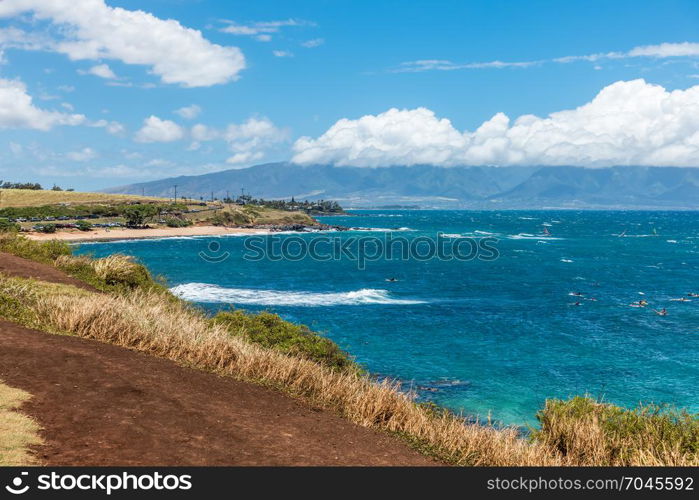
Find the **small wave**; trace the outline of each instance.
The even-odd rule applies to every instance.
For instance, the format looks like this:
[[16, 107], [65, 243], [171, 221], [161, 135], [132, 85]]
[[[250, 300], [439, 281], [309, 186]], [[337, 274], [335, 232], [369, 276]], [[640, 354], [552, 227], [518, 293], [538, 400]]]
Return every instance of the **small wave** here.
[[665, 241], [668, 243], [676, 244], [679, 242], [676, 240], [670, 239]]
[[76, 244], [81, 245], [112, 244], [123, 244], [127, 243], [131, 244], [147, 242], [154, 242], [170, 240], [191, 240], [197, 238], [197, 236], [172, 236], [170, 237], [146, 237], [127, 239], [113, 239], [93, 241], [85, 241], [75, 242]]
[[441, 235], [446, 238], [461, 238], [461, 234], [453, 233], [445, 233]]
[[520, 233], [516, 235], [509, 235], [508, 238], [518, 240], [560, 240], [564, 238], [560, 238], [542, 235], [535, 235], [527, 233]]
[[425, 303], [423, 301], [392, 298], [387, 290], [373, 289], [363, 289], [346, 292], [329, 292], [321, 293], [313, 292], [264, 290], [237, 288], [227, 288], [205, 283], [187, 283], [171, 288], [171, 292], [182, 299], [205, 303], [218, 303], [260, 305], [293, 306], [311, 307], [345, 305], [388, 304], [399, 305], [409, 305]]
[[570, 263], [575, 262], [571, 259], [569, 259], [561, 258], [560, 261], [566, 263]]
[[390, 228], [374, 228], [356, 227], [352, 227], [349, 231], [358, 232], [383, 232], [406, 231], [413, 231], [413, 229], [408, 227]]

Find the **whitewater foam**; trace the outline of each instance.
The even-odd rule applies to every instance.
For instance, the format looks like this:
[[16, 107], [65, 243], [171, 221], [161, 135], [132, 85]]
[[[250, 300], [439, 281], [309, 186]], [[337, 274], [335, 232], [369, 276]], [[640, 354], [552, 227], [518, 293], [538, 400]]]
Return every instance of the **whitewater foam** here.
[[294, 291], [265, 290], [238, 288], [227, 288], [205, 283], [186, 283], [171, 288], [171, 292], [180, 298], [194, 302], [257, 305], [295, 306], [308, 307], [347, 305], [387, 304], [400, 305], [411, 305], [424, 303], [424, 301], [392, 298], [387, 290], [375, 289], [363, 289], [346, 292], [316, 292]]

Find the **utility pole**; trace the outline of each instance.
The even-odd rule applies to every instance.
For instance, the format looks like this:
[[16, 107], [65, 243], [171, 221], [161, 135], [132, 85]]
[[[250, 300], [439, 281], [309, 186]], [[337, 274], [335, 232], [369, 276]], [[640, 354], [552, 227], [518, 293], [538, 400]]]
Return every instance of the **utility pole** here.
[[178, 185], [174, 185], [174, 201], [176, 204], [177, 200], [177, 189]]

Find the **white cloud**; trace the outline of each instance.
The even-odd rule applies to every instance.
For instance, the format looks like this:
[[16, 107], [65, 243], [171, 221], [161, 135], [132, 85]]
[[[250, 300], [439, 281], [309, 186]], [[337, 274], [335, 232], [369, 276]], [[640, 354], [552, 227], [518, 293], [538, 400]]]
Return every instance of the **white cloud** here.
[[30, 50], [47, 50], [51, 45], [51, 39], [44, 34], [36, 33], [30, 33], [15, 27], [8, 27], [4, 28], [0, 28], [0, 63], [5, 63], [4, 51], [7, 49]]
[[170, 142], [179, 140], [184, 137], [184, 130], [176, 123], [168, 120], [164, 120], [152, 115], [145, 119], [143, 127], [136, 133], [135, 140], [138, 142], [148, 143], [155, 142]]
[[278, 127], [266, 117], [253, 117], [240, 124], [230, 124], [223, 130], [219, 130], [200, 124], [194, 125], [191, 130], [191, 135], [194, 142], [190, 145], [189, 150], [198, 150], [201, 142], [217, 140], [224, 140], [233, 154], [226, 162], [236, 164], [254, 161], [262, 158], [268, 149], [289, 139], [289, 131]]
[[121, 149], [121, 154], [127, 159], [133, 160], [137, 159], [141, 159], [143, 156], [142, 154], [136, 151], [122, 150]]
[[233, 21], [226, 20], [222, 21], [228, 25], [220, 29], [221, 32], [241, 36], [253, 36], [259, 41], [267, 42], [271, 40], [271, 34], [278, 33], [281, 28], [288, 27], [315, 26], [315, 23], [309, 21], [293, 19], [286, 19], [288, 20], [275, 21], [255, 22], [247, 24], [240, 24]]
[[261, 152], [241, 152], [234, 154], [226, 160], [226, 163], [236, 165], [244, 164], [252, 162], [260, 159], [265, 155]]
[[214, 140], [221, 137], [221, 133], [218, 131], [212, 128], [202, 124], [197, 124], [192, 127], [191, 132], [192, 137], [195, 141], [200, 142], [209, 141]]
[[626, 54], [630, 57], [656, 57], [660, 58], [673, 57], [699, 56], [699, 43], [682, 42], [684, 43], [664, 43], [657, 45], [652, 45], [635, 47]]
[[47, 131], [57, 125], [79, 125], [85, 121], [85, 116], [78, 114], [68, 114], [56, 111], [43, 110], [34, 106], [32, 98], [27, 92], [26, 87], [20, 80], [14, 80], [0, 79], [0, 129], [7, 128], [27, 128]]
[[285, 58], [283, 57], [293, 57], [293, 53], [289, 51], [281, 50], [275, 50], [272, 52], [275, 57]]
[[66, 154], [66, 157], [74, 161], [82, 162], [89, 161], [96, 158], [98, 155], [94, 150], [88, 147], [82, 148], [82, 150], [74, 152], [70, 152]]
[[183, 107], [176, 110], [174, 112], [181, 117], [185, 119], [194, 119], [200, 114], [202, 110], [200, 106], [195, 104]]
[[23, 146], [21, 144], [13, 142], [10, 142], [9, 145], [10, 150], [13, 155], [17, 156], [21, 156], [24, 150]]
[[455, 63], [448, 60], [431, 59], [425, 60], [410, 61], [402, 63], [391, 71], [396, 73], [420, 72], [433, 70], [446, 71], [450, 71], [462, 69], [485, 69], [492, 68], [496, 69], [509, 68], [525, 68], [541, 64], [545, 61], [504, 62], [499, 60], [486, 62], [460, 63]]
[[96, 65], [85, 71], [79, 70], [79, 74], [89, 74], [100, 77], [106, 79], [116, 79], [117, 77], [110, 67], [106, 64], [100, 64]]
[[681, 42], [683, 43], [664, 43], [656, 45], [638, 46], [626, 52], [611, 52], [582, 55], [572, 55], [548, 59], [507, 62], [498, 60], [483, 62], [476, 62], [458, 63], [442, 59], [429, 59], [404, 62], [389, 71], [396, 73], [420, 72], [436, 70], [441, 71], [451, 71], [465, 69], [484, 69], [525, 68], [541, 65], [547, 63], [570, 63], [579, 61], [596, 62], [602, 60], [608, 60], [634, 58], [640, 57], [657, 58], [684, 57], [699, 57], [699, 43]]
[[125, 131], [124, 125], [119, 122], [115, 121], [109, 121], [102, 119], [89, 124], [90, 127], [100, 128], [104, 128], [109, 133], [113, 135], [122, 135]]
[[355, 120], [341, 119], [318, 138], [301, 137], [294, 145], [294, 162], [302, 164], [325, 163], [371, 167], [398, 165], [431, 164], [443, 166], [466, 165], [569, 165], [592, 166], [629, 165], [699, 166], [699, 85], [683, 90], [669, 91], [640, 79], [631, 81], [620, 81], [603, 88], [592, 101], [577, 108], [553, 113], [544, 118], [525, 114], [512, 122], [505, 114], [499, 112], [473, 132], [456, 130], [449, 120], [437, 118], [433, 112], [425, 108], [406, 110], [392, 109], [378, 115], [368, 115]]
[[306, 48], [314, 48], [323, 45], [325, 41], [323, 38], [315, 38], [317, 39], [312, 39], [301, 43], [301, 47], [302, 46]]
[[163, 159], [159, 158], [155, 158], [145, 163], [145, 166], [150, 167], [169, 167], [174, 165], [174, 163], [168, 160]]
[[[199, 87], [225, 83], [236, 79], [245, 66], [244, 56], [237, 47], [226, 47], [211, 43], [203, 37], [200, 31], [184, 27], [176, 20], [163, 20], [141, 10], [133, 11], [117, 7], [108, 7], [103, 0], [3, 0], [0, 4], [0, 17], [10, 17], [29, 12], [39, 19], [48, 20], [59, 27], [62, 39], [40, 48], [64, 53], [73, 60], [117, 59], [125, 63], [149, 66], [151, 72], [159, 76], [164, 83], [177, 84], [187, 87]], [[5, 43], [19, 43], [16, 36]], [[38, 42], [31, 45], [40, 47]]]

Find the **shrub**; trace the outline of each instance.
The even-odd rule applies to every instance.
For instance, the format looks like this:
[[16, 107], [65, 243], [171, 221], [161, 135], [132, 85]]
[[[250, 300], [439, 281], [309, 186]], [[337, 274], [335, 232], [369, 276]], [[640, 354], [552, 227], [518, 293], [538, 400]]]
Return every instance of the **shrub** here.
[[51, 234], [56, 232], [56, 225], [54, 224], [41, 224], [43, 225], [38, 225], [37, 224], [36, 229], [38, 232], [47, 233]]
[[92, 224], [86, 221], [82, 220], [81, 220], [76, 223], [77, 228], [81, 231], [91, 231], [93, 226], [92, 225]]
[[169, 227], [176, 228], [192, 226], [192, 222], [190, 220], [174, 217], [170, 217], [165, 220], [165, 224]]
[[678, 465], [684, 463], [696, 462], [699, 458], [699, 418], [689, 413], [655, 405], [640, 406], [634, 410], [597, 402], [587, 397], [576, 397], [569, 400], [548, 400], [544, 408], [536, 415], [542, 427], [533, 433], [534, 438], [551, 447], [578, 464], [585, 465]]
[[315, 361], [337, 370], [360, 370], [357, 364], [331, 340], [317, 334], [304, 325], [297, 325], [284, 320], [277, 315], [265, 312], [257, 314], [252, 314], [237, 310], [225, 312], [220, 312], [211, 319], [211, 324], [224, 326], [231, 335], [241, 337], [248, 341], [292, 355]]
[[77, 256], [67, 255], [59, 257], [55, 262], [56, 267], [77, 278], [103, 291], [129, 291], [137, 288], [161, 290], [165, 289], [153, 279], [146, 267], [136, 261], [130, 256], [116, 254], [98, 260], [87, 256]]
[[222, 210], [211, 218], [209, 221], [212, 225], [219, 226], [242, 225], [254, 223], [254, 217], [240, 212], [231, 212], [226, 210]]
[[0, 218], [0, 232], [17, 232], [21, 229], [20, 228], [19, 224], [12, 222], [5, 218]]
[[0, 251], [10, 253], [27, 259], [50, 264], [58, 257], [71, 254], [71, 248], [67, 243], [56, 240], [52, 240], [43, 242], [32, 241], [25, 237], [14, 233], [5, 233], [0, 235]]

